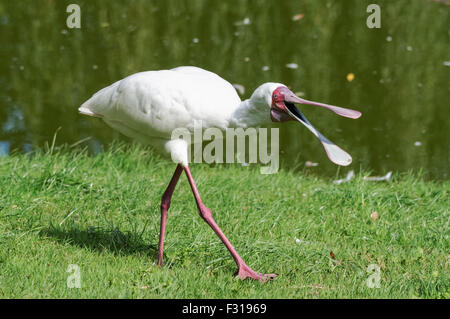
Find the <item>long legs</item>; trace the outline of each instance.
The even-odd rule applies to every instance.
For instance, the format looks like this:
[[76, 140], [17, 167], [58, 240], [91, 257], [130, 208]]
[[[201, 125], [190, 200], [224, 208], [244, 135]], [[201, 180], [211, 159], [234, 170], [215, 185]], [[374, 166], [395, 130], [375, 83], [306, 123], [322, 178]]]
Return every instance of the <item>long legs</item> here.
[[166, 222], [168, 211], [170, 207], [171, 199], [176, 185], [182, 172], [183, 168], [181, 165], [177, 165], [176, 169], [170, 182], [167, 188], [162, 197], [161, 206], [161, 216], [160, 233], [158, 259], [157, 264], [161, 266], [163, 262], [163, 251], [165, 232]]
[[[274, 278], [277, 274], [260, 274], [254, 271], [249, 267], [246, 264], [236, 251], [232, 245], [213, 219], [210, 209], [205, 206], [202, 201], [189, 168], [187, 165], [184, 169], [198, 207], [199, 214], [218, 236], [225, 245], [235, 261], [238, 267], [237, 275], [242, 279], [249, 278], [264, 281]], [[163, 196], [161, 206], [161, 229], [159, 247], [159, 255], [158, 264], [161, 266], [162, 262], [163, 247], [165, 226], [166, 220], [171, 198], [175, 187], [183, 168], [182, 166], [178, 165], [170, 183]]]
[[184, 169], [196, 201], [200, 216], [205, 220], [205, 221], [213, 230], [218, 236], [224, 244], [232, 256], [236, 263], [238, 267], [237, 275], [242, 279], [250, 278], [262, 281], [275, 278], [277, 274], [261, 274], [257, 273], [250, 268], [246, 264], [243, 260], [238, 254], [230, 242], [218, 226], [214, 220], [211, 213], [210, 209], [203, 204], [191, 173], [189, 167], [185, 166]]

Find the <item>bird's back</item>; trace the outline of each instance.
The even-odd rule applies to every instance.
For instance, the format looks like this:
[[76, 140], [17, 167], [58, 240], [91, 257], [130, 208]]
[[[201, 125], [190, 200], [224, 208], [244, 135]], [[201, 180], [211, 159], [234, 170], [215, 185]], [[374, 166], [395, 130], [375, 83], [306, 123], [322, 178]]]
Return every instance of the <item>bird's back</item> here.
[[203, 127], [216, 127], [224, 129], [228, 126], [232, 113], [239, 105], [241, 101], [235, 90], [231, 84], [214, 73], [195, 67], [185, 66], [169, 70], [150, 71], [133, 74], [97, 92], [79, 108], [80, 112], [89, 115], [101, 117], [109, 125], [130, 137], [149, 143], [154, 139], [168, 140], [174, 129], [183, 127], [192, 130], [195, 121], [202, 121]]

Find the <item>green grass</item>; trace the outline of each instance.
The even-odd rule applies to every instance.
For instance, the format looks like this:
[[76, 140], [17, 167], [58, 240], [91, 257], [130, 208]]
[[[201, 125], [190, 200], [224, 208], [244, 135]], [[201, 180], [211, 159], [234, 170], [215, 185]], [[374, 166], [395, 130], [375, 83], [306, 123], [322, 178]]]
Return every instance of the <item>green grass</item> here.
[[[395, 175], [392, 182], [365, 182], [362, 173], [349, 183], [335, 185], [329, 180], [283, 171], [273, 175], [260, 175], [257, 167], [192, 165], [191, 169], [205, 203], [212, 211], [217, 222], [249, 266], [258, 271], [279, 273], [277, 280], [267, 283], [241, 281], [233, 277], [237, 266], [214, 233], [199, 216], [189, 187], [184, 174], [177, 186], [168, 219], [165, 252], [165, 267], [154, 267], [159, 232], [160, 198], [174, 169], [174, 164], [160, 159], [144, 147], [115, 145], [101, 155], [89, 156], [79, 150], [66, 150], [0, 158], [0, 298], [11, 298], [229, 298], [449, 298], [449, 182], [427, 182], [412, 174]], [[71, 273], [67, 271], [69, 264], [78, 264], [81, 272], [81, 289], [68, 288], [66, 282]], [[366, 281], [370, 275], [366, 270], [371, 263], [380, 266], [380, 288], [367, 288]], [[375, 222], [370, 216], [376, 210], [380, 217]]]

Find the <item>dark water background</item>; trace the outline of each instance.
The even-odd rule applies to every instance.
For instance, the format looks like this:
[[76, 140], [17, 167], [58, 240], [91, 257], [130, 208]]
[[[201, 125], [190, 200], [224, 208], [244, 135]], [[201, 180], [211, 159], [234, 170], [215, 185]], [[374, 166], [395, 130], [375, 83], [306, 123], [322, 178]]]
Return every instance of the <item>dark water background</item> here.
[[[366, 25], [367, 5], [376, 1], [352, 0], [238, 1], [179, 1], [33, 0], [14, 1], [0, 0], [0, 155], [6, 156], [15, 150], [27, 152], [50, 141], [58, 128], [57, 144], [76, 142], [89, 136], [94, 137], [84, 143], [92, 153], [98, 152], [113, 139], [126, 139], [99, 121], [78, 115], [77, 107], [99, 89], [132, 73], [146, 70], [170, 68], [182, 65], [195, 65], [216, 72], [231, 82], [243, 85], [246, 90], [242, 97], [246, 99], [259, 84], [269, 81], [283, 82], [309, 99], [360, 110], [364, 114], [360, 120], [351, 120], [338, 117], [331, 112], [311, 107], [303, 107], [302, 111], [321, 132], [350, 153], [355, 160], [350, 167], [341, 170], [342, 174], [351, 169], [364, 168], [383, 175], [389, 171], [424, 171], [429, 179], [448, 179], [450, 168], [450, 127], [449, 123], [450, 79], [450, 6], [443, 1], [419, 0], [380, 0], [375, 2], [381, 6], [381, 29], [369, 29]], [[317, 162], [319, 166], [306, 169], [310, 173], [333, 176], [338, 168], [328, 160], [319, 142], [303, 127], [296, 122], [280, 126], [282, 166], [303, 165], [307, 161]], [[72, 2], [81, 6], [81, 29], [68, 29], [66, 8]], [[303, 19], [293, 21], [292, 16], [302, 13]], [[353, 82], [346, 79], [349, 72], [355, 75]], [[285, 66], [290, 63], [298, 64], [294, 70]]]

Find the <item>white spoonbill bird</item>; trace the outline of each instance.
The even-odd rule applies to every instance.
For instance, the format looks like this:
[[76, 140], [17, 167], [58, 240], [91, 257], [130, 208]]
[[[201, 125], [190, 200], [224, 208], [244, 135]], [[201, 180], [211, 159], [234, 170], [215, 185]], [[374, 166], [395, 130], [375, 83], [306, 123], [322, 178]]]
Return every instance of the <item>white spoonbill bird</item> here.
[[203, 204], [188, 165], [188, 143], [181, 139], [171, 140], [172, 131], [178, 128], [186, 128], [192, 130], [194, 121], [202, 122], [202, 128], [214, 127], [224, 130], [228, 128], [242, 128], [255, 127], [272, 122], [298, 121], [308, 128], [322, 143], [330, 160], [339, 165], [350, 165], [352, 157], [318, 132], [294, 104], [307, 104], [326, 108], [342, 116], [355, 119], [361, 116], [360, 112], [335, 106], [309, 101], [298, 97], [284, 85], [279, 83], [265, 83], [258, 87], [249, 99], [242, 101], [231, 84], [216, 74], [194, 66], [181, 66], [174, 69], [142, 72], [131, 75], [97, 92], [79, 108], [79, 113], [100, 118], [113, 128], [125, 135], [151, 145], [169, 154], [177, 166], [168, 186], [162, 197], [158, 265], [162, 265], [164, 240], [166, 220], [173, 192], [181, 174], [184, 170], [193, 193], [200, 215], [219, 237], [231, 254], [238, 267], [237, 275], [242, 279], [249, 278], [262, 281], [274, 278], [277, 274], [261, 274], [251, 269], [239, 255], [214, 220], [210, 210]]

